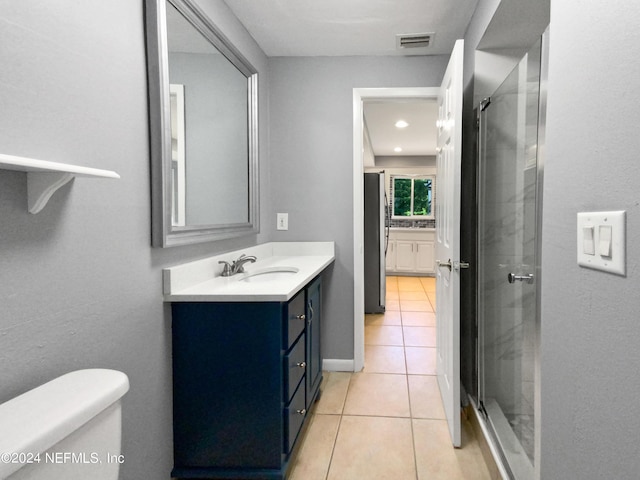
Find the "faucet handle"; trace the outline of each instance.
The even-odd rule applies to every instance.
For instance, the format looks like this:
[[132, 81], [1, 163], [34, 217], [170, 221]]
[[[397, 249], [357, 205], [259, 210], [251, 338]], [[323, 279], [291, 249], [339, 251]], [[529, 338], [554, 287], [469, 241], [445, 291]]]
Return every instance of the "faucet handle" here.
[[227, 277], [232, 275], [232, 267], [230, 263], [226, 261], [219, 261], [218, 264], [224, 264], [223, 270], [222, 271], [221, 276]]

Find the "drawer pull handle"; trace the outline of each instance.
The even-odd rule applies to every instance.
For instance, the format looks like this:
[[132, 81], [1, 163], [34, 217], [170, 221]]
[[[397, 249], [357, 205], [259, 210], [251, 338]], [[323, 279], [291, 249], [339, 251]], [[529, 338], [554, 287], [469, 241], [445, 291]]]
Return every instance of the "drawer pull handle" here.
[[304, 314], [300, 314], [302, 315], [297, 315], [296, 318], [301, 320], [305, 320], [306, 319], [306, 315]]
[[301, 368], [306, 368], [306, 362], [298, 362], [296, 365]]
[[302, 409], [300, 410], [296, 410], [296, 413], [300, 415], [305, 415], [306, 413], [306, 409]]

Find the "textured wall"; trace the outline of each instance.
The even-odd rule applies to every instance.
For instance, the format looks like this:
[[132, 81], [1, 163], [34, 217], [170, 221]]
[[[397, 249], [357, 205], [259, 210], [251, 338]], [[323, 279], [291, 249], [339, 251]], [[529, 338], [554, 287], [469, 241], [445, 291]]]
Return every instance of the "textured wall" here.
[[[542, 275], [542, 479], [637, 478], [640, 467], [637, 438], [640, 431], [640, 418], [632, 413], [640, 392], [638, 373], [640, 369], [640, 334], [638, 285], [640, 280], [640, 201], [638, 193], [640, 175], [638, 126], [640, 122], [640, 33], [637, 27], [640, 21], [640, 4], [636, 2], [595, 3], [578, 0], [552, 0], [546, 161], [545, 172]], [[578, 211], [627, 210], [627, 277], [622, 277], [579, 267], [576, 262], [576, 215]], [[594, 26], [598, 31], [597, 41], [593, 41]]]
[[[0, 171], [0, 306], [0, 403], [68, 371], [96, 366], [123, 370], [130, 377], [131, 389], [124, 400], [123, 480], [168, 479], [172, 461], [170, 317], [162, 301], [161, 267], [254, 244], [265, 239], [261, 236], [190, 247], [150, 248], [150, 203], [147, 94], [142, 0], [84, 1], [0, 0], [0, 152], [114, 170], [122, 176], [121, 180], [79, 179], [57, 191], [42, 212], [33, 216], [26, 211], [26, 173]], [[266, 127], [266, 58], [220, 0], [202, 2], [211, 16], [260, 71], [262, 90], [262, 119]], [[267, 158], [268, 138], [265, 127], [262, 157]]]
[[280, 57], [270, 59], [270, 177], [272, 196], [268, 224], [275, 228], [276, 212], [289, 212], [289, 230], [285, 232], [273, 232], [272, 239], [277, 241], [296, 240], [334, 240], [336, 244], [336, 262], [324, 288], [328, 303], [325, 312], [327, 320], [323, 333], [323, 356], [330, 359], [353, 359], [353, 309], [354, 295], [353, 222], [362, 220], [353, 218], [353, 88], [382, 87], [431, 87], [440, 85], [448, 57]]

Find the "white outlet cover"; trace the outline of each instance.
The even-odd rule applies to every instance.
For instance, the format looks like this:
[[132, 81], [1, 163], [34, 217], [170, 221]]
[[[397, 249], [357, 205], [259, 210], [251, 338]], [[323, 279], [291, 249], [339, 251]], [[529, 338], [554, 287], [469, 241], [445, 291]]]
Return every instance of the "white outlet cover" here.
[[[577, 262], [580, 266], [626, 276], [626, 211], [608, 211], [606, 212], [581, 212], [577, 214]], [[600, 232], [600, 227], [611, 226], [611, 256], [604, 256], [599, 254]], [[595, 248], [585, 248], [585, 228], [593, 227], [593, 242]], [[593, 254], [585, 253], [592, 250]]]

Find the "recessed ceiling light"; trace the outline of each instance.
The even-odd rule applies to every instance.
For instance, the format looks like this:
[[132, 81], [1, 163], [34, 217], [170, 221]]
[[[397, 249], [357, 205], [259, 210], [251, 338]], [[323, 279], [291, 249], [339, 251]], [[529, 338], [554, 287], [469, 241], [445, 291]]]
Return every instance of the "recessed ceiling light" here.
[[409, 125], [406, 121], [402, 120], [400, 120], [396, 122], [395, 125], [397, 128], [405, 128]]
[[398, 153], [402, 151], [402, 148], [400, 147], [396, 147], [395, 146], [394, 151]]

